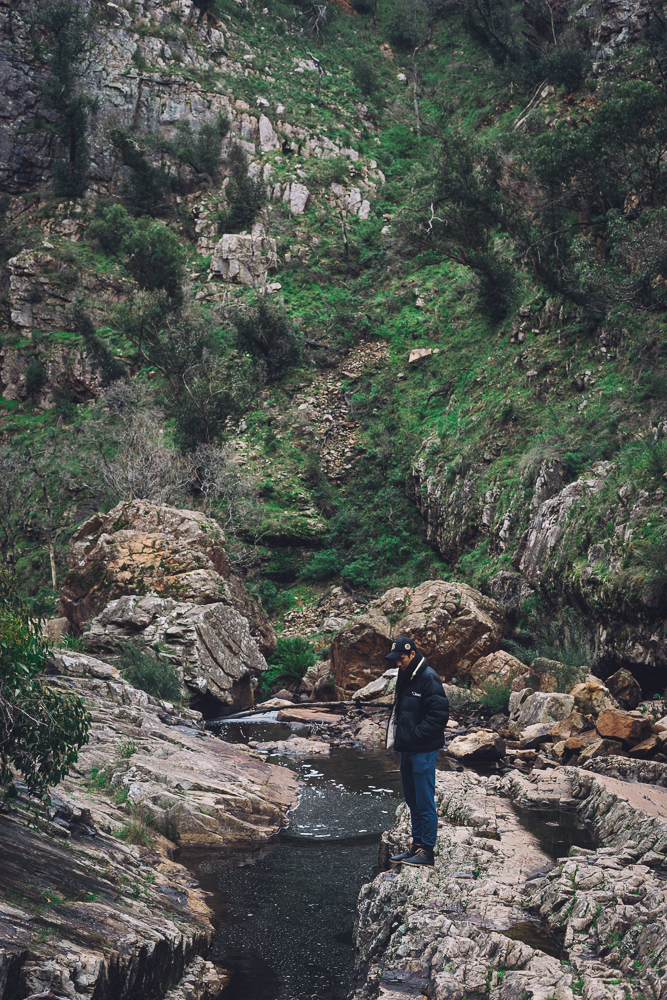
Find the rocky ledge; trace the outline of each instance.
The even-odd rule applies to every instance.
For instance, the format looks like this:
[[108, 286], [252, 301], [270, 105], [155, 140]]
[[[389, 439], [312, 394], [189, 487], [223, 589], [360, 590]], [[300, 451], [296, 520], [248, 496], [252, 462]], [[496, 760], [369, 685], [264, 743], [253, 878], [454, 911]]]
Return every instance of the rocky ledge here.
[[[667, 790], [657, 785], [655, 770], [666, 765], [650, 763], [652, 784], [623, 782], [610, 774], [592, 773], [579, 767], [564, 767], [549, 773], [482, 777], [469, 773], [437, 773], [436, 801], [440, 818], [435, 871], [401, 867], [383, 872], [361, 890], [355, 934], [362, 995], [416, 997], [426, 993], [434, 1000], [549, 998], [556, 1000], [624, 1000], [634, 996], [660, 1000], [667, 995], [667, 884], [659, 877], [667, 860]], [[533, 834], [522, 827], [512, 803], [521, 809], [556, 810], [576, 815], [591, 830], [600, 848], [572, 846], [568, 858], [550, 859]], [[394, 827], [384, 837], [380, 855], [385, 867], [394, 848], [409, 842], [409, 816], [402, 804]], [[614, 771], [616, 758], [605, 758], [608, 771]]]
[[202, 731], [200, 714], [150, 697], [124, 682], [114, 667], [86, 654], [60, 651], [54, 655], [52, 685], [80, 693], [92, 717], [90, 740], [69, 776], [53, 792], [48, 807], [32, 798], [18, 784], [19, 796], [3, 801], [0, 816], [4, 874], [0, 891], [0, 998], [53, 992], [53, 996], [77, 1000], [116, 1000], [124, 996], [155, 1000], [174, 986], [168, 1000], [214, 1000], [224, 984], [224, 974], [202, 958], [212, 937], [211, 912], [188, 871], [168, 858], [178, 846], [215, 846], [267, 840], [283, 826], [287, 810], [296, 803], [297, 783], [291, 771], [272, 765], [244, 746], [230, 745]]

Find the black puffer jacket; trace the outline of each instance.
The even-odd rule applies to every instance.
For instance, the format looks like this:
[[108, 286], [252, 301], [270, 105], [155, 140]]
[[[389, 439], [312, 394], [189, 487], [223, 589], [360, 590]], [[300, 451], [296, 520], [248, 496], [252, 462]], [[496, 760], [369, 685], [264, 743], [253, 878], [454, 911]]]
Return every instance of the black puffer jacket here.
[[444, 691], [442, 683], [436, 672], [430, 668], [422, 654], [418, 650], [415, 658], [405, 671], [399, 670], [394, 707], [396, 726], [394, 745], [396, 751], [416, 753], [425, 753], [440, 749], [444, 746], [444, 732], [449, 716], [449, 703]]

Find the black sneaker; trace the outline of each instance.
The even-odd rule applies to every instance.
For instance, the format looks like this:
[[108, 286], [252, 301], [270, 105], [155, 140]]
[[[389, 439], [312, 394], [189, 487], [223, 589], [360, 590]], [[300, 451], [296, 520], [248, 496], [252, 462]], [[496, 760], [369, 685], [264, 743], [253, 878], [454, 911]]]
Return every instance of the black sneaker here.
[[413, 855], [404, 859], [403, 863], [411, 866], [433, 868], [435, 867], [433, 848], [425, 846], [420, 846]]
[[390, 857], [390, 861], [396, 863], [404, 862], [413, 857], [421, 846], [418, 842], [413, 842], [412, 846], [409, 850]]

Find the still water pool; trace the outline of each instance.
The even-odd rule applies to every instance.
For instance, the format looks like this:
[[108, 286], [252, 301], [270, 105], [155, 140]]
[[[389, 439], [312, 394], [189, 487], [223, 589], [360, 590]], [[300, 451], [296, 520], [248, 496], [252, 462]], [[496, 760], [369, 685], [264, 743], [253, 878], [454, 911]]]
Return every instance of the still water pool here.
[[[378, 844], [382, 831], [390, 827], [401, 795], [396, 756], [347, 748], [333, 749], [330, 756], [315, 756], [298, 761], [272, 755], [269, 760], [293, 768], [305, 783], [298, 806], [289, 814], [289, 826], [275, 841], [252, 850], [235, 848], [222, 851], [182, 851], [178, 860], [194, 872], [202, 888], [213, 894], [208, 900], [217, 915], [218, 927], [209, 958], [234, 971], [222, 1000], [342, 1000], [351, 989], [353, 970], [352, 928], [359, 888], [377, 874]], [[294, 731], [287, 725], [270, 721], [263, 723], [226, 724], [219, 735], [228, 740], [288, 738]]]

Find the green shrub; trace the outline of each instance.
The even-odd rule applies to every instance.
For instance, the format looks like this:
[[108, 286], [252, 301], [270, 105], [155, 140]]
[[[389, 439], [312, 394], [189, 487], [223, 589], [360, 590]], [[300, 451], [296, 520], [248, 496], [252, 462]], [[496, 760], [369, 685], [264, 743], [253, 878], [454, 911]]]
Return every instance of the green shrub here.
[[150, 815], [141, 807], [132, 809], [129, 820], [117, 831], [115, 835], [126, 842], [137, 846], [150, 847], [150, 839], [147, 828], [150, 821]]
[[361, 588], [373, 589], [376, 583], [376, 569], [375, 562], [368, 556], [363, 556], [345, 565], [341, 571], [341, 576], [343, 580], [355, 589], [363, 589]]
[[479, 700], [480, 704], [489, 710], [492, 715], [499, 714], [507, 714], [511, 690], [511, 686], [502, 682], [491, 679], [484, 684], [483, 693]]
[[266, 382], [279, 380], [285, 369], [299, 360], [301, 351], [295, 330], [285, 312], [261, 297], [255, 307], [243, 315], [239, 315], [234, 321], [239, 349], [250, 354], [258, 367], [261, 380]]
[[374, 68], [371, 62], [367, 59], [363, 58], [358, 58], [354, 64], [352, 74], [354, 82], [364, 95], [370, 96], [378, 89], [378, 79]]
[[12, 779], [12, 767], [19, 771], [31, 791], [44, 794], [49, 786], [57, 784], [77, 761], [79, 751], [89, 740], [90, 717], [80, 697], [51, 688], [43, 674], [47, 644], [41, 637], [41, 623], [33, 617], [28, 607], [17, 594], [14, 582], [7, 571], [0, 569], [0, 781], [6, 782]]
[[241, 146], [234, 144], [227, 157], [227, 162], [230, 173], [230, 179], [226, 192], [229, 208], [222, 224], [226, 232], [234, 232], [250, 228], [257, 215], [266, 202], [266, 187], [261, 177], [252, 178], [248, 173], [248, 161], [245, 153]]
[[184, 119], [177, 123], [177, 135], [170, 145], [170, 150], [180, 162], [188, 164], [198, 173], [207, 174], [212, 178], [216, 175], [219, 169], [221, 160], [221, 141], [228, 134], [230, 126], [229, 120], [225, 115], [219, 114], [214, 122], [204, 122], [197, 133], [193, 133], [189, 119]]
[[47, 380], [47, 372], [40, 360], [35, 359], [27, 364], [25, 372], [25, 383], [26, 391], [29, 396], [37, 395], [43, 387]]
[[391, 43], [398, 48], [413, 48], [419, 44], [420, 40], [420, 34], [418, 26], [414, 24], [407, 11], [396, 14], [388, 24], [387, 34], [388, 38]]
[[159, 699], [178, 704], [182, 697], [181, 683], [177, 673], [168, 659], [155, 650], [132, 643], [126, 643], [123, 648], [118, 664], [121, 673], [126, 681], [133, 686]]
[[267, 614], [271, 615], [282, 610], [286, 610], [294, 605], [294, 596], [290, 590], [280, 590], [271, 580], [264, 580], [250, 588], [252, 593], [260, 598], [263, 606]]
[[137, 747], [133, 740], [126, 739], [118, 742], [116, 746], [115, 757], [118, 760], [123, 759], [127, 759], [134, 755], [137, 751]]
[[90, 234], [106, 252], [117, 258], [129, 275], [135, 279], [140, 287], [148, 291], [164, 290], [172, 300], [181, 296], [181, 284], [184, 274], [185, 250], [168, 227], [149, 218], [133, 219], [122, 205], [114, 205], [104, 210], [101, 219], [94, 220], [90, 227]]
[[305, 674], [309, 667], [316, 662], [314, 646], [305, 639], [299, 636], [292, 638], [279, 638], [276, 651], [268, 660], [268, 669], [260, 676], [259, 685], [262, 694], [267, 695], [271, 687], [281, 680], [300, 680]]
[[502, 640], [501, 647], [529, 666], [539, 657], [560, 663], [561, 667], [555, 671], [558, 691], [569, 691], [579, 675], [579, 668], [590, 664], [593, 653], [590, 637], [585, 620], [575, 610], [568, 608], [562, 615], [560, 620], [535, 611], [529, 613], [519, 624], [511, 636]]
[[329, 579], [338, 575], [341, 571], [342, 564], [340, 555], [336, 549], [326, 549], [317, 552], [311, 557], [302, 574], [303, 580], [322, 580]]

